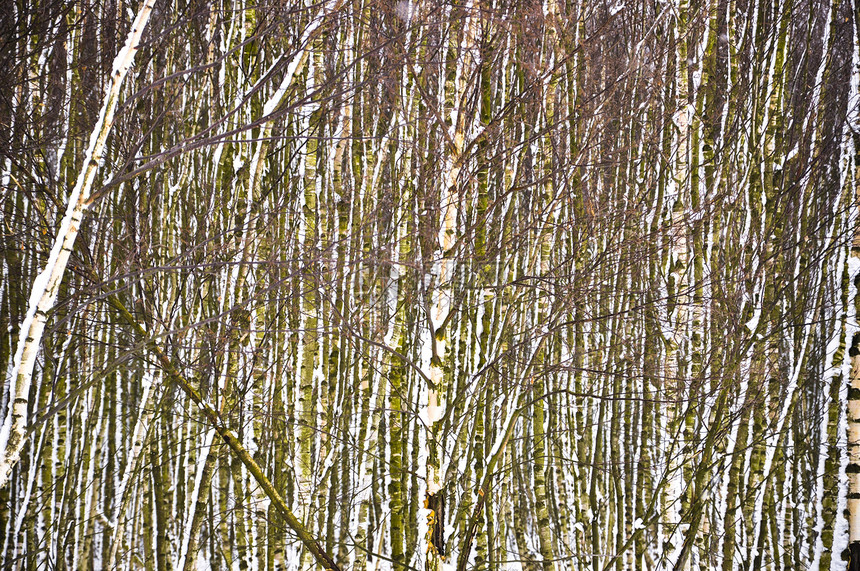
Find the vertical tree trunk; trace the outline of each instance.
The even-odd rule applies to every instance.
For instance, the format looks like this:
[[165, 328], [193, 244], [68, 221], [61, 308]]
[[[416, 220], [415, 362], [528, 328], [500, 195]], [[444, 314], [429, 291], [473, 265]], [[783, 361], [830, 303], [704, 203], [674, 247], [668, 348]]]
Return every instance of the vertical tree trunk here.
[[123, 82], [133, 62], [155, 1], [145, 0], [134, 21], [125, 45], [114, 60], [111, 82], [105, 97], [98, 121], [91, 135], [82, 170], [68, 200], [67, 210], [56, 236], [47, 264], [34, 282], [31, 293], [27, 315], [22, 325], [9, 386], [8, 412], [0, 430], [0, 488], [5, 486], [26, 442], [26, 427], [30, 387], [37, 355], [40, 348], [48, 313], [53, 308], [65, 270], [82, 222], [84, 211], [88, 205], [92, 188], [112, 126]]
[[[846, 469], [846, 476], [848, 480], [848, 494], [847, 498], [849, 541], [848, 547], [849, 551], [848, 571], [860, 571], [860, 333], [854, 333], [849, 351], [851, 364], [848, 393], [847, 427], [848, 463]], [[860, 295], [858, 295], [860, 279], [860, 273], [855, 278], [855, 315], [860, 315]], [[860, 258], [860, 233], [857, 234], [852, 249], [852, 255], [856, 258]]]

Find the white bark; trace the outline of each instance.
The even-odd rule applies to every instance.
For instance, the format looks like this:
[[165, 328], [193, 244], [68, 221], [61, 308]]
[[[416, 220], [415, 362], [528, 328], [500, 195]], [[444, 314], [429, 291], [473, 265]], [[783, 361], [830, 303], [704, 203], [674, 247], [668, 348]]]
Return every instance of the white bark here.
[[112, 125], [123, 81], [132, 65], [155, 0], [144, 0], [124, 46], [114, 61], [111, 79], [98, 120], [92, 132], [83, 167], [68, 201], [67, 209], [45, 267], [35, 280], [31, 292], [28, 311], [21, 328], [11, 376], [8, 381], [9, 407], [0, 432], [0, 446], [2, 453], [0, 460], [0, 489], [7, 484], [26, 441], [26, 421], [31, 381], [48, 314], [56, 300], [69, 257], [75, 242]]
[[205, 434], [204, 443], [200, 453], [196, 467], [196, 472], [193, 491], [186, 510], [186, 522], [179, 554], [174, 564], [174, 569], [185, 569], [188, 557], [193, 557], [197, 554], [189, 554], [188, 549], [191, 537], [194, 514], [201, 492], [204, 468], [209, 456], [216, 432], [213, 428]]
[[113, 519], [113, 535], [107, 568], [113, 568], [115, 563], [119, 547], [123, 540], [124, 525], [122, 521], [130, 499], [128, 493], [131, 480], [138, 468], [140, 455], [152, 424], [152, 418], [155, 406], [147, 408], [153, 382], [152, 373], [148, 371], [143, 378], [143, 393], [138, 408], [140, 412], [132, 434], [132, 447], [116, 496], [119, 501]]

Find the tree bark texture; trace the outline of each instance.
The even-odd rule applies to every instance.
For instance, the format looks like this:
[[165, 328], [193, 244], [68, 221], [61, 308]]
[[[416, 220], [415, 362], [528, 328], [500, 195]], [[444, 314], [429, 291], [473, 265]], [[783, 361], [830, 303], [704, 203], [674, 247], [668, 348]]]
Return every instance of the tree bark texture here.
[[106, 2], [19, 2], [0, 12], [0, 362], [6, 373], [0, 399], [0, 567], [71, 569], [220, 569], [502, 570], [845, 569], [860, 559], [860, 336], [857, 325], [860, 56], [857, 8], [848, 2], [630, 1], [468, 2], [339, 0], [311, 3], [230, 0]]

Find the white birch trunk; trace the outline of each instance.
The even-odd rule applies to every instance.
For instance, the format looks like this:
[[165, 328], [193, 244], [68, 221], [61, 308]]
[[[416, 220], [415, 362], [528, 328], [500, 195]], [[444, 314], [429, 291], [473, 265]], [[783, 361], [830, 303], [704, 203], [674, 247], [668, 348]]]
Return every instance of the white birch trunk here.
[[106, 568], [113, 569], [119, 548], [123, 540], [124, 525], [122, 521], [129, 502], [129, 497], [127, 493], [130, 489], [129, 485], [132, 477], [138, 468], [140, 455], [152, 425], [152, 418], [154, 411], [154, 407], [147, 408], [149, 398], [152, 391], [153, 379], [152, 373], [148, 371], [145, 375], [143, 381], [143, 394], [138, 405], [140, 412], [133, 431], [132, 442], [132, 449], [128, 456], [128, 461], [116, 494], [117, 502], [116, 511], [113, 518], [113, 526], [112, 543]]
[[97, 122], [93, 130], [84, 160], [84, 165], [69, 199], [67, 209], [45, 267], [34, 282], [29, 302], [29, 308], [21, 328], [11, 376], [9, 380], [9, 408], [0, 433], [0, 446], [2, 453], [0, 460], [0, 488], [5, 486], [26, 442], [26, 427], [30, 385], [48, 314], [56, 300], [69, 257], [72, 251], [100, 164], [113, 121], [123, 81], [132, 64], [154, 4], [156, 0], [145, 0], [134, 21], [125, 45], [114, 61], [110, 84]]

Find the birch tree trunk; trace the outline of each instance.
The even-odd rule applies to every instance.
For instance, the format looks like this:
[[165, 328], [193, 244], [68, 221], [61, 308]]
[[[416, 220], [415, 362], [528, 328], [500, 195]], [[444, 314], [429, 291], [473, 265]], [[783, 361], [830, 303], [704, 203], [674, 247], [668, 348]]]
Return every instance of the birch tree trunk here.
[[844, 569], [855, 542], [857, 435], [856, 271], [858, 86], [860, 82], [855, 6], [844, 2], [540, 2], [334, 1], [318, 3], [154, 2], [131, 69], [118, 79], [114, 58], [136, 25], [134, 14], [118, 3], [23, 2], [0, 14], [0, 227], [0, 362], [12, 376], [0, 402], [5, 453], [21, 452], [0, 493], [0, 566], [70, 569], [310, 569], [314, 568], [503, 570]]
[[115, 58], [109, 84], [97, 122], [91, 134], [82, 169], [68, 199], [66, 212], [58, 230], [46, 265], [33, 283], [29, 299], [29, 308], [22, 324], [7, 391], [8, 410], [0, 431], [0, 488], [5, 487], [26, 443], [25, 431], [31, 382], [49, 311], [53, 308], [73, 248], [81, 226], [84, 211], [88, 207], [93, 184], [104, 155], [106, 143], [112, 128], [123, 82], [133, 62], [154, 5], [156, 0], [144, 0], [133, 23], [125, 44]]

